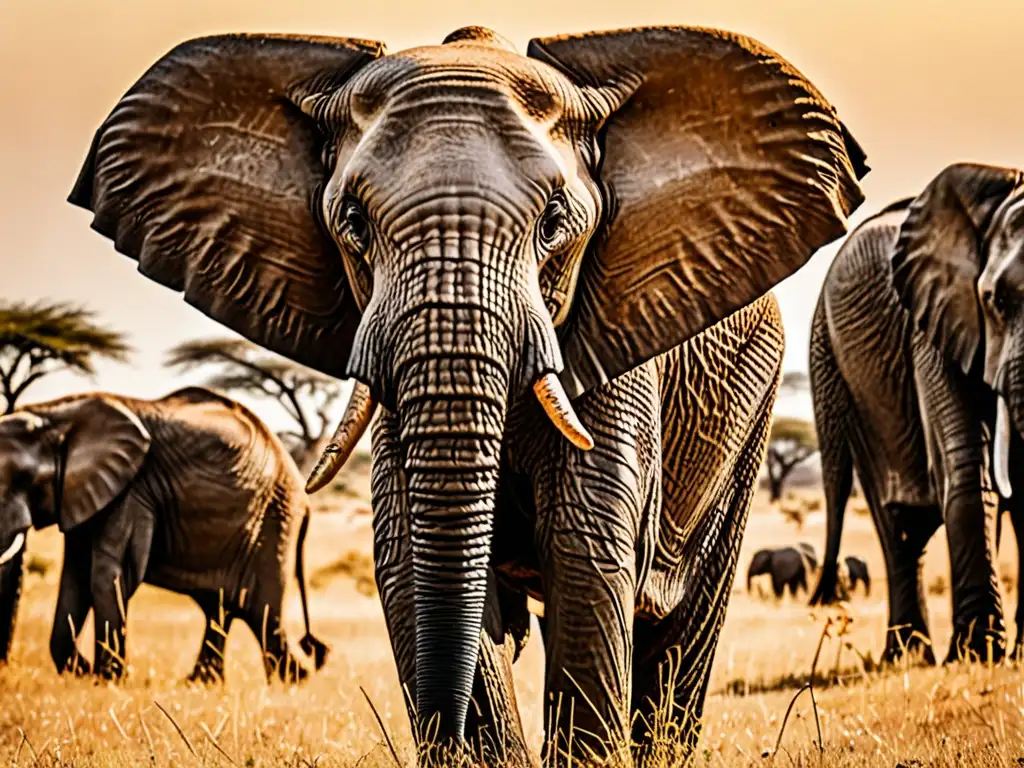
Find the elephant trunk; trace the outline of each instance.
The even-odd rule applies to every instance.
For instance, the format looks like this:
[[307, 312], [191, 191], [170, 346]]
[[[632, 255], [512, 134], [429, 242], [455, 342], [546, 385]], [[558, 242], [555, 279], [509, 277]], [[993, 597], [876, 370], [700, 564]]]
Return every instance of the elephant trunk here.
[[503, 362], [476, 357], [472, 361], [436, 358], [412, 365], [402, 378], [398, 398], [411, 519], [411, 542], [416, 618], [416, 702], [421, 739], [441, 743], [462, 741], [472, 690], [486, 597], [488, 569], [506, 409], [507, 370]]

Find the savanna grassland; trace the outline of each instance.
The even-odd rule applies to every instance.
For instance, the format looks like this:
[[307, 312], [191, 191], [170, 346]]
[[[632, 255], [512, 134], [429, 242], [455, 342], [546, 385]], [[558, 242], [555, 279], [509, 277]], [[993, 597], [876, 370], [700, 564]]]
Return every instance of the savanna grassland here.
[[[192, 666], [202, 635], [202, 613], [187, 599], [145, 585], [131, 603], [128, 634], [130, 679], [119, 685], [56, 676], [47, 651], [60, 567], [61, 543], [56, 531], [30, 534], [30, 561], [11, 667], [0, 670], [0, 755], [5, 764], [23, 766], [386, 766], [395, 764], [366, 697], [373, 702], [400, 758], [408, 764], [412, 756], [411, 738], [381, 613], [371, 589], [369, 513], [358, 478], [352, 490], [320, 498], [306, 549], [314, 631], [333, 646], [326, 668], [297, 688], [264, 681], [256, 641], [240, 622], [231, 631], [227, 653], [227, 684], [222, 688], [193, 688], [181, 682]], [[825, 517], [817, 499], [809, 495], [786, 500], [787, 510], [804, 515], [803, 528], [760, 496], [750, 519], [734, 591], [717, 656], [697, 765], [889, 766], [1024, 766], [1024, 679], [1016, 666], [874, 669], [870, 660], [881, 650], [886, 620], [884, 569], [869, 517], [855, 508], [848, 513], [843, 551], [867, 557], [875, 581], [870, 599], [859, 593], [848, 605], [849, 624], [841, 638], [837, 611], [814, 611], [788, 598], [779, 604], [745, 594], [746, 565], [754, 549], [806, 540], [823, 550]], [[528, 734], [537, 750], [542, 738], [541, 702], [543, 654], [537, 631], [517, 665], [519, 697]], [[936, 655], [944, 656], [949, 633], [949, 597], [945, 547], [939, 536], [929, 549], [925, 573]], [[821, 646], [814, 691], [824, 750], [819, 754], [816, 722], [810, 694], [805, 690], [794, 703], [778, 751], [775, 747], [788, 706], [807, 678], [828, 618], [834, 619]], [[1008, 533], [1000, 551], [1005, 601], [1015, 600], [1015, 541]], [[293, 642], [303, 633], [297, 591], [292, 588], [287, 624]], [[79, 644], [91, 654], [91, 629]]]

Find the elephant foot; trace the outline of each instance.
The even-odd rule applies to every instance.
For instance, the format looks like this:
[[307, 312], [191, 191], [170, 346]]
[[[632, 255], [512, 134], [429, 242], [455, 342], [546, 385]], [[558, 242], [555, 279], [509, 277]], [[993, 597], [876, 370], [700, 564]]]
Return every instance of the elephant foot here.
[[296, 657], [289, 654], [273, 666], [278, 678], [283, 682], [287, 684], [296, 684], [301, 683], [308, 679], [310, 675], [309, 671], [302, 666]]
[[69, 658], [60, 670], [60, 674], [69, 674], [78, 677], [88, 676], [92, 674], [92, 666], [88, 660], [76, 654], [74, 657]]
[[949, 649], [944, 664], [950, 664], [960, 661], [988, 663], [1000, 663], [1006, 655], [1006, 642], [1005, 633], [999, 629], [992, 629], [988, 627], [999, 627], [1001, 623], [998, 618], [993, 616], [973, 621], [967, 625], [962, 624], [955, 627]]
[[887, 665], [903, 664], [908, 662], [914, 665], [936, 666], [936, 657], [931, 643], [925, 631], [915, 630], [905, 627], [898, 630], [893, 630], [889, 632], [881, 661]]
[[186, 683], [210, 686], [221, 685], [225, 681], [223, 669], [207, 664], [197, 663], [190, 675], [186, 679]]
[[125, 677], [125, 670], [121, 665], [117, 664], [106, 665], [98, 666], [95, 671], [96, 677], [103, 681], [112, 682], [121, 682]]

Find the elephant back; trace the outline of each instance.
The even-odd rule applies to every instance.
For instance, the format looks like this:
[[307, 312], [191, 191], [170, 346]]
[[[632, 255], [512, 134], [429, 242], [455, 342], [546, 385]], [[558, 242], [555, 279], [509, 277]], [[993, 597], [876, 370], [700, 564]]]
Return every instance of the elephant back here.
[[301, 488], [302, 480], [293, 461], [282, 443], [260, 418], [244, 405], [218, 392], [201, 387], [192, 386], [176, 390], [151, 403], [151, 407], [142, 409], [143, 417], [151, 426], [154, 435], [173, 445], [187, 444], [197, 460], [204, 460], [218, 467], [228, 465], [245, 484], [255, 487], [272, 484]]

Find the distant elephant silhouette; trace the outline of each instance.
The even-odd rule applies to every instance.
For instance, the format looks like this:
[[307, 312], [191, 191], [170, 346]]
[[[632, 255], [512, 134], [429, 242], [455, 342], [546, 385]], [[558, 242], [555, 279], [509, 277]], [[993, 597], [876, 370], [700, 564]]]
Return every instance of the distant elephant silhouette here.
[[774, 549], [762, 549], [755, 553], [748, 568], [747, 583], [747, 592], [751, 591], [753, 577], [767, 574], [771, 575], [773, 591], [776, 598], [781, 598], [787, 588], [795, 598], [799, 589], [808, 591], [808, 571], [817, 571], [818, 561], [813, 546], [805, 542], [801, 542], [794, 547], [786, 547]]

